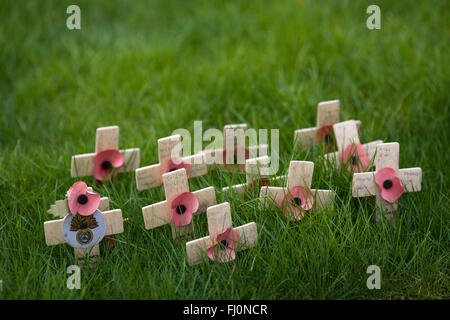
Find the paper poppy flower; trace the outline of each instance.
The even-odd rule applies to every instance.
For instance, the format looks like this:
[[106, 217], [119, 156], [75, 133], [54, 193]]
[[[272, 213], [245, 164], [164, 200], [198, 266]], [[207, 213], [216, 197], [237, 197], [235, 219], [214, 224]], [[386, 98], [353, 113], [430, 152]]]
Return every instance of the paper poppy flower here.
[[236, 230], [232, 228], [228, 228], [222, 233], [216, 236], [215, 242], [216, 244], [211, 247], [207, 249], [207, 254], [209, 259], [223, 263], [234, 260], [236, 255], [235, 254], [235, 249], [237, 246], [239, 240], [239, 236]]
[[375, 175], [375, 181], [380, 193], [381, 198], [393, 204], [405, 191], [401, 183], [401, 181], [397, 176], [394, 169], [389, 167], [385, 167], [377, 171]]
[[[243, 164], [238, 163], [239, 159], [238, 155], [239, 155], [240, 152], [244, 152], [244, 160], [250, 159], [249, 158], [249, 152], [248, 148], [241, 148], [235, 147], [231, 149], [223, 149], [222, 154], [222, 160], [224, 165], [229, 169], [233, 169], [235, 164], [240, 166], [240, 171], [243, 172], [244, 170], [245, 160]], [[232, 154], [233, 162], [231, 163], [227, 163], [227, 156], [228, 152]]]
[[100, 195], [96, 193], [89, 191], [86, 183], [80, 181], [73, 184], [69, 189], [67, 193], [68, 199], [68, 203], [69, 209], [72, 215], [78, 213], [83, 216], [87, 216], [93, 214], [97, 210], [100, 203]]
[[97, 180], [101, 181], [109, 179], [109, 175], [113, 167], [114, 168], [120, 168], [124, 162], [124, 158], [121, 152], [117, 150], [106, 150], [99, 152], [95, 155], [94, 160], [94, 176]]
[[176, 226], [182, 226], [190, 224], [192, 220], [192, 214], [198, 210], [199, 206], [199, 201], [196, 195], [190, 192], [184, 192], [178, 196], [172, 201], [171, 206], [172, 216], [171, 223]]
[[356, 172], [362, 172], [367, 169], [370, 165], [371, 161], [369, 157], [365, 152], [364, 148], [361, 144], [357, 143], [352, 143], [345, 148], [343, 155], [343, 160], [344, 164], [347, 164], [347, 170], [351, 172], [351, 171]]
[[314, 199], [312, 193], [302, 186], [295, 186], [290, 189], [288, 194], [281, 197], [278, 202], [278, 206], [283, 209], [286, 215], [293, 215], [294, 219], [301, 220], [304, 216], [304, 212], [309, 210], [313, 207]]
[[329, 148], [334, 148], [335, 144], [335, 139], [333, 127], [332, 125], [325, 125], [327, 126], [323, 126], [317, 130], [316, 137], [316, 142], [320, 142], [325, 145]]
[[191, 170], [191, 166], [180, 159], [174, 158], [170, 158], [167, 162], [164, 172], [165, 173], [171, 172], [176, 170], [184, 168], [186, 171], [187, 177], [189, 177]]

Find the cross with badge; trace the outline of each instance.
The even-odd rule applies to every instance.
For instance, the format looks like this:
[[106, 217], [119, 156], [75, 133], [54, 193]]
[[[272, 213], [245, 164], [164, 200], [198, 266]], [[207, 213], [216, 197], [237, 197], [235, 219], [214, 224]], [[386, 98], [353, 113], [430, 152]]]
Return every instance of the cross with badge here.
[[361, 144], [360, 141], [357, 126], [357, 122], [354, 120], [347, 120], [349, 121], [340, 122], [333, 125], [333, 128], [338, 151], [336, 152], [325, 154], [326, 164], [334, 163], [338, 167], [342, 165], [346, 166], [348, 171], [359, 172], [365, 171], [372, 166], [377, 144], [378, 145], [384, 141], [380, 140], [373, 141], [365, 144]]
[[[320, 143], [330, 149], [334, 147], [335, 143], [335, 135], [332, 126], [340, 121], [340, 100], [331, 100], [329, 101], [324, 101], [319, 103], [317, 107], [317, 112], [316, 127], [301, 129], [294, 131], [294, 144], [295, 144], [305, 150], [311, 148], [314, 142]], [[356, 123], [358, 131], [361, 123], [358, 119]]]
[[320, 209], [324, 208], [332, 204], [335, 194], [333, 190], [311, 189], [314, 166], [314, 162], [304, 161], [290, 161], [286, 187], [280, 187], [262, 186], [260, 193], [260, 200], [264, 208], [267, 208], [274, 204], [280, 208], [284, 212], [286, 216], [292, 220], [301, 220], [304, 216], [305, 212], [312, 210], [313, 208]]
[[210, 187], [190, 192], [186, 170], [182, 168], [162, 175], [166, 200], [161, 202], [143, 207], [142, 209], [145, 226], [147, 230], [155, 228], [167, 224], [171, 224], [172, 228], [172, 235], [174, 239], [185, 235], [189, 233], [193, 232], [193, 215], [199, 214], [205, 212], [208, 207], [216, 204], [216, 199], [214, 187]]
[[119, 150], [119, 126], [110, 126], [106, 127], [97, 128], [96, 135], [96, 140], [95, 153], [91, 153], [72, 156], [71, 163], [71, 176], [74, 177], [94, 176], [98, 181], [108, 180], [112, 174], [132, 171], [139, 167], [140, 159], [140, 148], [132, 148], [123, 150]]
[[99, 242], [106, 236], [110, 236], [119, 234], [123, 232], [123, 226], [122, 211], [119, 209], [109, 210], [109, 199], [92, 192], [92, 188], [88, 188], [84, 182], [79, 181], [72, 186], [69, 190], [67, 199], [56, 201], [47, 212], [62, 219], [45, 221], [44, 226], [46, 245], [51, 246], [66, 243], [74, 247], [75, 257], [78, 264], [83, 264], [86, 257], [90, 258], [91, 267], [92, 267], [99, 256]]
[[[376, 196], [377, 202], [388, 215], [388, 219], [392, 219], [393, 213], [397, 210], [399, 197], [405, 192], [416, 192], [421, 191], [422, 179], [422, 169], [418, 167], [413, 168], [399, 169], [399, 143], [395, 142], [391, 143], [382, 143], [377, 145], [375, 160], [376, 172], [355, 173], [353, 176], [352, 187], [352, 197], [359, 197]], [[380, 218], [377, 211], [377, 219]]]
[[203, 153], [201, 153], [185, 157], [182, 157], [182, 144], [180, 135], [174, 135], [168, 137], [162, 138], [158, 140], [158, 151], [159, 163], [136, 169], [136, 182], [138, 190], [143, 190], [164, 185], [163, 184], [163, 174], [169, 172], [182, 168], [186, 168], [187, 177], [190, 178], [203, 175], [207, 173], [207, 167], [203, 158]]
[[[268, 144], [250, 145], [247, 149], [246, 144], [246, 135], [248, 135], [248, 131], [247, 124], [243, 124], [233, 124], [225, 125], [223, 134], [224, 138], [224, 144], [223, 148], [215, 149], [207, 149], [203, 151], [204, 155], [205, 161], [209, 168], [218, 164], [226, 170], [231, 171], [238, 169], [243, 172], [245, 168], [245, 160], [267, 155], [268, 151]], [[256, 142], [256, 135], [254, 139]]]
[[227, 201], [220, 204], [212, 206], [207, 209], [207, 215], [209, 236], [187, 242], [186, 245], [187, 259], [190, 266], [201, 263], [206, 257], [213, 261], [223, 263], [231, 261], [235, 259], [237, 251], [241, 251], [255, 246], [258, 236], [256, 223], [252, 222], [235, 228], [233, 228], [232, 222], [230, 205]]

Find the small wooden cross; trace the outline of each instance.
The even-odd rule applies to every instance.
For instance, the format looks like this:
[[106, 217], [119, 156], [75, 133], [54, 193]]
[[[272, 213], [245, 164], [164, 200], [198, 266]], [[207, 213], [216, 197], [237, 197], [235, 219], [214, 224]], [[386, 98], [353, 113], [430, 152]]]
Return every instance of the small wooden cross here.
[[271, 176], [262, 173], [263, 169], [269, 171], [269, 162], [270, 160], [268, 156], [265, 156], [246, 160], [246, 183], [236, 185], [229, 187], [225, 187], [221, 190], [225, 193], [229, 193], [232, 189], [235, 194], [239, 195], [243, 194], [246, 189], [252, 188], [256, 186], [269, 185], [273, 179], [269, 178]]
[[[311, 204], [312, 208], [323, 208], [328, 206], [333, 203], [335, 194], [332, 190], [310, 189], [312, 181], [314, 166], [314, 162], [304, 161], [291, 161], [290, 163], [286, 187], [278, 187], [262, 186], [260, 193], [260, 200], [264, 208], [267, 208], [274, 203], [279, 204], [282, 199], [291, 193], [292, 188], [297, 187], [304, 187], [312, 196], [313, 203]], [[305, 205], [307, 203], [298, 203], [300, 200], [293, 195], [293, 206]], [[288, 217], [293, 220], [299, 218], [295, 217], [291, 214], [288, 214]]]
[[93, 176], [95, 167], [94, 158], [100, 152], [108, 150], [118, 150], [122, 153], [124, 158], [123, 164], [120, 168], [116, 168], [117, 172], [127, 172], [132, 171], [139, 167], [140, 161], [140, 148], [132, 148], [123, 150], [119, 150], [119, 126], [110, 126], [108, 127], [101, 127], [96, 129], [96, 145], [95, 147], [96, 153], [91, 153], [72, 156], [71, 165], [71, 176], [76, 177]]
[[[391, 168], [395, 171], [395, 175], [399, 178], [404, 191], [409, 192], [416, 192], [421, 191], [422, 179], [422, 169], [419, 167], [403, 169], [399, 169], [399, 143], [396, 142], [392, 143], [382, 143], [377, 145], [375, 160], [376, 171], [374, 172], [355, 173], [353, 176], [352, 187], [352, 197], [359, 197], [376, 196], [377, 202], [388, 215], [387, 218], [392, 220], [393, 214], [398, 208], [398, 201], [388, 202], [381, 197], [380, 190], [376, 183], [375, 177], [383, 168]], [[393, 183], [392, 179], [388, 179], [383, 182], [383, 188], [387, 191], [393, 187]], [[377, 211], [377, 219], [379, 218], [379, 214]]]
[[[220, 204], [212, 206], [207, 209], [207, 215], [209, 235], [199, 239], [190, 241], [186, 243], [186, 249], [188, 262], [190, 266], [200, 263], [207, 255], [210, 259], [222, 262], [226, 262], [234, 259], [234, 251], [241, 251], [255, 246], [258, 236], [256, 223], [252, 222], [235, 228], [232, 227], [232, 221], [230, 205], [227, 201]], [[223, 249], [224, 259], [217, 259], [217, 252]], [[231, 234], [238, 235], [233, 240]], [[230, 238], [226, 237], [229, 233]]]
[[[63, 200], [59, 200], [55, 202], [47, 212], [62, 219], [46, 221], [44, 223], [44, 227], [46, 243], [49, 247], [50, 246], [66, 243], [62, 231], [62, 226], [66, 216], [70, 213], [67, 199]], [[102, 197], [98, 209], [103, 215], [106, 220], [107, 226], [105, 236], [109, 236], [123, 233], [123, 222], [121, 209], [109, 210], [109, 199], [106, 197]], [[86, 256], [89, 256], [91, 265], [92, 267], [100, 254], [99, 244], [95, 244], [93, 247], [84, 249], [74, 248], [75, 256], [78, 264], [82, 265]]]
[[[338, 150], [337, 152], [325, 154], [326, 164], [330, 163], [335, 163], [338, 168], [344, 160], [344, 153], [350, 149], [354, 151], [348, 153], [352, 158], [348, 158], [349, 166], [356, 166], [362, 170], [360, 161], [361, 161], [355, 153], [356, 145], [360, 145], [360, 142], [357, 125], [357, 121], [353, 120], [347, 120], [349, 121], [340, 122], [333, 125], [334, 133]], [[375, 153], [377, 145], [383, 142], [382, 140], [377, 140], [362, 145], [365, 153], [370, 160], [368, 165], [371, 166]]]
[[[193, 232], [193, 220], [188, 224], [181, 226], [177, 226], [172, 223], [173, 215], [172, 205], [174, 200], [175, 199], [182, 194], [189, 192], [189, 186], [185, 168], [170, 172], [162, 175], [166, 200], [158, 203], [146, 206], [142, 208], [143, 216], [146, 230], [151, 229], [170, 223], [172, 227], [172, 234], [174, 239], [189, 233]], [[216, 204], [215, 187], [209, 187], [192, 192], [198, 198], [198, 209], [191, 214], [193, 215], [204, 213], [209, 206]], [[178, 214], [183, 215], [190, 204], [184, 204], [184, 210], [181, 210], [180, 206], [176, 208]], [[177, 210], [180, 208], [181, 212]]]
[[[333, 144], [334, 134], [332, 128], [333, 125], [339, 122], [340, 116], [340, 100], [331, 100], [329, 101], [324, 101], [319, 103], [317, 107], [317, 118], [316, 127], [296, 130], [294, 133], [294, 144], [295, 144], [305, 150], [311, 148], [311, 147], [315, 141], [321, 141], [325, 144]], [[358, 130], [361, 124], [361, 122], [357, 119], [356, 123]]]
[[167, 167], [172, 158], [178, 161], [181, 161], [190, 167], [190, 172], [188, 178], [199, 176], [203, 175], [207, 173], [207, 167], [203, 158], [203, 153], [193, 155], [182, 158], [182, 150], [181, 135], [174, 135], [168, 137], [162, 138], [158, 140], [158, 151], [159, 163], [152, 165], [136, 169], [136, 182], [138, 190], [143, 190], [164, 185], [162, 177], [167, 170]]
[[[238, 169], [243, 172], [245, 168], [245, 160], [255, 158], [259, 156], [264, 156], [268, 154], [268, 144], [250, 145], [247, 149], [246, 144], [246, 138], [247, 124], [243, 123], [244, 124], [230, 124], [224, 126], [224, 146], [220, 149], [207, 149], [203, 151], [206, 164], [207, 164], [208, 168], [212, 167], [218, 164], [225, 169], [231, 171]], [[229, 152], [225, 152], [225, 150], [232, 150]]]

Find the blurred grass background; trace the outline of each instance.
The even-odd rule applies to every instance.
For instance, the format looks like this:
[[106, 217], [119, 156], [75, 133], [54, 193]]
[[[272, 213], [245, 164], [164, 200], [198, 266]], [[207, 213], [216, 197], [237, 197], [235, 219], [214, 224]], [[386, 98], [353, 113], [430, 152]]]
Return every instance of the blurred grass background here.
[[[0, 107], [0, 279], [4, 280], [0, 299], [305, 299], [354, 299], [449, 298], [449, 151], [449, 1], [304, 1], [1, 1], [0, 5]], [[66, 289], [66, 267], [75, 263], [70, 246], [46, 247], [42, 222], [53, 218], [45, 212], [55, 200], [60, 199], [75, 180], [70, 177], [70, 156], [95, 150], [95, 128], [108, 125], [121, 126], [120, 147], [141, 147], [141, 166], [157, 162], [157, 139], [169, 135], [177, 128], [193, 129], [193, 120], [203, 120], [203, 128], [223, 128], [223, 124], [245, 122], [254, 128], [280, 128], [281, 169], [284, 173], [291, 159], [315, 161], [313, 187], [335, 189], [338, 195], [334, 210], [313, 213], [301, 223], [290, 223], [276, 210], [259, 211], [257, 199], [226, 198], [218, 191], [225, 185], [244, 182], [244, 176], [215, 171], [190, 182], [191, 190], [215, 185], [218, 199], [231, 201], [235, 226], [255, 220], [260, 235], [257, 247], [239, 253], [236, 261], [225, 265], [210, 263], [187, 267], [184, 244], [171, 241], [170, 226], [148, 231], [144, 229], [141, 207], [164, 199], [160, 189], [137, 192], [133, 173], [119, 175], [114, 184], [95, 185], [93, 178], [82, 179], [112, 200], [111, 208], [120, 208], [129, 220], [114, 250], [101, 247], [101, 261], [96, 269], [83, 268], [81, 290]], [[362, 120], [361, 141], [380, 139], [400, 142], [400, 167], [423, 167], [423, 191], [401, 197], [395, 228], [375, 221], [373, 200], [351, 198], [351, 177], [337, 171], [324, 172], [318, 149], [300, 153], [293, 150], [293, 130], [314, 126], [318, 101], [341, 99], [341, 118]], [[72, 4], [80, 5], [82, 30], [66, 29], [66, 8]], [[367, 290], [367, 266], [377, 264], [382, 270], [382, 289]], [[368, 30], [366, 8], [373, 3], [381, 7], [381, 30]], [[196, 216], [194, 239], [207, 234], [205, 215]]]

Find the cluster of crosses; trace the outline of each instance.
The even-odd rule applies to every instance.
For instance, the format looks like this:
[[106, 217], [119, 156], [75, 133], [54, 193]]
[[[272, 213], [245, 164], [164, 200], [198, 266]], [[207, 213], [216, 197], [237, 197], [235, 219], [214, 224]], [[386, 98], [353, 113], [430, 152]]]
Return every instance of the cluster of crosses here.
[[[180, 134], [158, 139], [158, 163], [140, 168], [140, 148], [119, 149], [119, 126], [97, 128], [95, 153], [76, 155], [71, 158], [71, 177], [94, 176], [97, 181], [110, 180], [116, 173], [135, 171], [136, 185], [138, 191], [159, 187], [164, 189], [165, 200], [144, 206], [142, 211], [145, 228], [150, 230], [167, 224], [171, 226], [173, 239], [185, 239], [194, 232], [194, 216], [206, 212], [209, 235], [199, 239], [186, 242], [187, 261], [191, 265], [210, 260], [223, 263], [234, 260], [237, 252], [255, 246], [258, 236], [256, 223], [252, 222], [233, 228], [230, 202], [217, 203], [215, 187], [211, 186], [200, 190], [190, 191], [188, 179], [204, 175], [214, 166], [230, 171], [237, 170], [245, 172], [246, 183], [222, 188], [223, 194], [248, 195], [252, 198], [258, 190], [261, 208], [277, 208], [290, 220], [301, 220], [310, 212], [333, 208], [335, 194], [334, 190], [312, 189], [314, 162], [291, 160], [287, 176], [274, 176], [269, 167], [268, 144], [245, 146], [246, 124], [233, 124], [224, 126], [224, 144], [233, 148], [220, 148], [204, 150], [199, 153], [184, 158]], [[377, 196], [377, 220], [384, 211], [390, 219], [398, 207], [398, 198], [405, 192], [421, 191], [422, 175], [421, 168], [399, 169], [399, 143], [383, 143], [381, 139], [361, 145], [359, 137], [360, 121], [352, 120], [339, 122], [340, 104], [339, 100], [320, 102], [317, 109], [317, 127], [295, 130], [294, 143], [297, 148], [308, 149], [317, 144], [325, 150], [325, 168], [335, 166], [353, 174], [352, 197]], [[44, 222], [46, 244], [50, 246], [66, 243], [74, 247], [76, 260], [80, 265], [88, 261], [92, 267], [100, 254], [99, 243], [104, 237], [110, 238], [123, 232], [125, 220], [120, 209], [109, 210], [109, 199], [96, 193], [82, 181], [77, 181], [67, 192], [66, 199], [56, 201], [47, 212], [59, 219]], [[285, 187], [274, 186], [279, 179], [285, 179]], [[376, 171], [369, 171], [374, 165]]]

